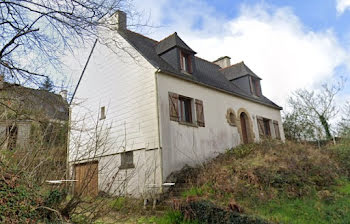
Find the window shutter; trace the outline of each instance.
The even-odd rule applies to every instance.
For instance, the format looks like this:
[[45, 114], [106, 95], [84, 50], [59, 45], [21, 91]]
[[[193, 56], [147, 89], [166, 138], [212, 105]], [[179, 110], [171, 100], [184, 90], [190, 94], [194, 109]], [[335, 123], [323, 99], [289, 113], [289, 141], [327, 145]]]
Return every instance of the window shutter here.
[[196, 99], [195, 101], [196, 109], [197, 121], [197, 125], [201, 127], [205, 127], [204, 114], [203, 101], [201, 100]]
[[277, 139], [281, 139], [280, 132], [279, 128], [278, 121], [273, 121], [273, 122], [275, 133]]
[[178, 94], [169, 92], [169, 106], [170, 120], [175, 121], [179, 121], [179, 117], [178, 104]]
[[258, 126], [259, 136], [262, 137], [265, 135], [264, 132], [265, 134], [264, 129], [264, 123], [263, 118], [259, 117], [257, 117], [257, 122]]

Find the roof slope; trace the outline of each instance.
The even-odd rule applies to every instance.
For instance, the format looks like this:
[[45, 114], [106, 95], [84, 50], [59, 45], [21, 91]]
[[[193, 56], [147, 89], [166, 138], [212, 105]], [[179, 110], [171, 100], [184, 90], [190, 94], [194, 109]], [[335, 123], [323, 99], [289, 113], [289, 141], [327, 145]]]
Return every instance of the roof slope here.
[[156, 48], [156, 51], [159, 55], [175, 47], [178, 47], [186, 50], [193, 53], [196, 53], [178, 36], [176, 32], [171, 35], [167, 37], [159, 42]]
[[33, 115], [41, 116], [42, 119], [51, 119], [64, 121], [68, 121], [69, 115], [68, 110], [68, 104], [60, 95], [44, 90], [33, 89], [14, 84], [10, 84], [5, 82], [3, 87], [0, 91], [3, 100], [10, 103], [10, 107], [16, 110], [20, 110], [30, 117]]
[[[208, 86], [243, 98], [279, 109], [283, 109], [264, 96], [258, 97], [254, 97], [249, 93], [246, 92], [228, 80], [222, 72], [221, 67], [213, 63], [195, 56], [194, 64], [195, 63], [196, 70], [190, 75], [182, 73], [179, 69], [165, 61], [165, 60], [157, 54], [165, 49], [171, 49], [168, 47], [175, 43], [173, 39], [180, 39], [184, 43], [175, 33], [162, 41], [158, 42], [149, 38], [129, 30], [118, 30], [119, 34], [127, 41], [156, 68], [157, 68], [166, 73], [180, 78]], [[250, 69], [248, 70], [257, 77]], [[170, 38], [168, 43], [166, 39]], [[185, 43], [188, 48], [192, 51]]]
[[245, 76], [246, 75], [250, 75], [257, 78], [261, 80], [261, 78], [256, 75], [249, 67], [245, 65], [243, 61], [242, 62], [232, 65], [226, 68], [221, 69], [221, 71], [229, 81]]

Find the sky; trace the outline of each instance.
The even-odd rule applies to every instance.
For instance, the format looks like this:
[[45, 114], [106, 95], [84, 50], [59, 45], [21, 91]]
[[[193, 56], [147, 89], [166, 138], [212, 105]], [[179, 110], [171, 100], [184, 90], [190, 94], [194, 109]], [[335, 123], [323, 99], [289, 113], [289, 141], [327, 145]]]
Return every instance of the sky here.
[[[341, 77], [348, 78], [344, 89], [337, 99], [339, 105], [350, 99], [350, 0], [230, 0], [134, 0], [133, 6], [143, 17], [141, 21], [146, 21], [148, 26], [136, 27], [134, 30], [157, 40], [161, 40], [175, 32], [195, 51], [199, 57], [212, 61], [222, 56], [230, 56], [232, 64], [242, 61], [259, 76], [263, 79], [261, 83], [263, 94], [281, 106], [286, 107], [287, 98], [295, 90], [300, 88], [317, 89], [324, 83], [333, 83]], [[81, 74], [77, 69], [76, 74]], [[127, 23], [132, 24], [133, 20]]]

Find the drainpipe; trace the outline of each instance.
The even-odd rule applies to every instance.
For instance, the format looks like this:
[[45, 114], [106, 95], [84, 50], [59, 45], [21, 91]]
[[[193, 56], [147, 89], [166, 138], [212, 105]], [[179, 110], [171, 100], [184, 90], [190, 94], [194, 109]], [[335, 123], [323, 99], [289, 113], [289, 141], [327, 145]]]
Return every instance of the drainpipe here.
[[160, 193], [163, 193], [163, 160], [162, 155], [161, 140], [160, 129], [161, 131], [160, 124], [160, 109], [158, 93], [158, 74], [160, 70], [158, 67], [155, 73], [155, 77], [156, 95], [157, 115], [158, 135], [158, 149], [160, 161], [159, 163], [160, 169], [160, 178], [161, 184], [160, 189]]

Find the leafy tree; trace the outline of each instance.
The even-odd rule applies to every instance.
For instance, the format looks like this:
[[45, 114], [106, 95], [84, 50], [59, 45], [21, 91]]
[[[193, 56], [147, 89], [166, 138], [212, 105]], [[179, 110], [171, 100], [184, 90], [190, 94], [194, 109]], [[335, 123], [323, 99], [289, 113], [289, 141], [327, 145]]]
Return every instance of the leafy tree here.
[[285, 134], [285, 137], [290, 140], [294, 140], [297, 141], [302, 140], [315, 139], [316, 137], [315, 128], [313, 124], [306, 118], [304, 117], [300, 111], [293, 111], [289, 113], [285, 113], [282, 118], [283, 120], [283, 126]]
[[41, 76], [53, 74], [60, 69], [61, 61], [61, 57], [69, 50], [73, 50], [78, 44], [85, 43], [89, 43], [98, 38], [100, 28], [109, 28], [112, 22], [105, 19], [119, 9], [126, 11], [130, 8], [128, 0], [20, 0], [0, 0], [0, 74], [3, 74], [9, 80], [16, 82], [30, 81], [40, 85]]

